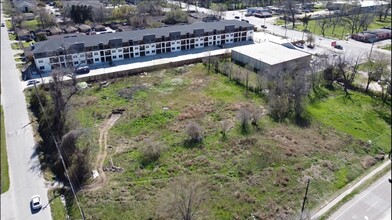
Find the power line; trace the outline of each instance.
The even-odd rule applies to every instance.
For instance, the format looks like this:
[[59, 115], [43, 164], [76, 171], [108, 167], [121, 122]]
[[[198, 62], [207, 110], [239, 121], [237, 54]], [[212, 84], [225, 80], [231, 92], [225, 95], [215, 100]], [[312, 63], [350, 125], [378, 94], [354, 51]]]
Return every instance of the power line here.
[[52, 137], [57, 150], [60, 158], [65, 171], [66, 176], [70, 184], [73, 194], [82, 218], [84, 220], [85, 218], [84, 214], [81, 207], [72, 183], [69, 177], [69, 175], [63, 158], [55, 136], [50, 125], [50, 123], [45, 110], [40, 99], [36, 85], [36, 82], [34, 81], [35, 94], [36, 94], [38, 100], [44, 116], [46, 121]]

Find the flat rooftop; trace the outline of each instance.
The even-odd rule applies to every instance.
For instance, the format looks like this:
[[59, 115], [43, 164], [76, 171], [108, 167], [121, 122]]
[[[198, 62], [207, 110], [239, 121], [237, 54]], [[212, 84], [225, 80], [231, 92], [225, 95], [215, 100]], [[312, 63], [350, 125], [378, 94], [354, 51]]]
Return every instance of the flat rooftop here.
[[304, 57], [310, 56], [312, 55], [295, 49], [291, 49], [281, 45], [275, 43], [267, 42], [260, 42], [262, 43], [248, 45], [237, 47], [231, 50], [261, 61], [270, 65], [274, 65]]

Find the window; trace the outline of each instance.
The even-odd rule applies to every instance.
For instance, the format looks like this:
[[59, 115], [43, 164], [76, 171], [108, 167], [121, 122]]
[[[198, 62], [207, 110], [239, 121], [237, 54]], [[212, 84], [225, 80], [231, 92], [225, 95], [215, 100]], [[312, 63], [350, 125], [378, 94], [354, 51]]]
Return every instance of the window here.
[[134, 47], [135, 50], [139, 50], [139, 47]]
[[85, 57], [85, 54], [80, 54], [80, 57]]
[[155, 48], [157, 46], [154, 44], [150, 47]]
[[213, 37], [208, 37], [209, 40], [213, 39], [211, 38]]
[[122, 49], [118, 49], [118, 52], [122, 52], [123, 50]]
[[177, 47], [177, 50], [180, 50], [180, 47]]
[[94, 52], [94, 55], [99, 55], [99, 53], [98, 52]]
[[234, 34], [230, 34], [230, 35], [232, 38]]
[[208, 42], [208, 45], [212, 45], [212, 42]]
[[199, 45], [200, 44], [195, 44], [195, 47], [198, 47]]
[[117, 59], [117, 56], [112, 56], [113, 59]]
[[39, 60], [38, 63], [43, 63], [43, 61], [41, 60]]
[[139, 56], [139, 53], [135, 53], [135, 56]]
[[99, 58], [95, 58], [95, 62], [99, 62]]
[[119, 55], [119, 58], [123, 58], [123, 55]]
[[82, 60], [81, 63], [86, 63], [86, 61], [84, 60]]
[[181, 44], [181, 42], [180, 41], [176, 41], [177, 44]]
[[115, 53], [116, 51], [117, 50], [112, 50], [112, 53]]
[[74, 54], [73, 58], [77, 58], [79, 56], [75, 55]]
[[173, 47], [170, 49], [174, 51], [175, 49], [175, 47]]
[[75, 66], [76, 65], [80, 63], [77, 61], [74, 62]]
[[156, 53], [156, 51], [154, 50], [152, 50], [151, 53]]
[[146, 45], [145, 48], [149, 48], [149, 45]]
[[146, 51], [146, 54], [149, 54], [150, 52], [151, 51]]
[[43, 66], [38, 67], [41, 69], [39, 70], [44, 70], [46, 68]]

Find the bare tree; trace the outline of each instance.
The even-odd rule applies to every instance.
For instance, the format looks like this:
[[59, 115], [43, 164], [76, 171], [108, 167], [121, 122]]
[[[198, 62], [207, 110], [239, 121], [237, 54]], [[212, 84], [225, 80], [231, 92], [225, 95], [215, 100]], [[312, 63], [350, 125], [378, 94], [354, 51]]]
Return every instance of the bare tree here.
[[325, 37], [325, 32], [330, 25], [330, 22], [329, 22], [327, 17], [325, 16], [321, 16], [323, 17], [319, 20], [319, 24], [321, 31], [322, 36]]
[[36, 14], [39, 19], [42, 29], [44, 29], [55, 24], [55, 20], [53, 15], [50, 14], [46, 8], [41, 8], [41, 7], [36, 10]]
[[292, 27], [294, 30], [295, 26], [295, 21], [296, 7], [297, 1], [289, 0], [285, 0], [283, 3], [284, 13], [287, 20], [287, 17], [290, 17], [292, 22]]
[[239, 120], [240, 124], [240, 128], [242, 133], [244, 134], [248, 134], [250, 131], [250, 126], [251, 116], [251, 112], [246, 108], [241, 108], [237, 114], [237, 119]]
[[169, 191], [165, 197], [164, 205], [166, 210], [165, 214], [172, 215], [168, 218], [176, 219], [189, 220], [193, 220], [200, 216], [202, 212], [201, 208], [206, 198], [206, 191], [202, 182], [196, 180], [197, 176], [191, 179], [184, 177], [181, 177], [174, 179]]
[[346, 97], [350, 97], [350, 92], [349, 94], [348, 90], [351, 86], [356, 74], [357, 74], [360, 62], [361, 56], [350, 57], [344, 54], [343, 55], [339, 55], [335, 61], [336, 72], [338, 77], [338, 81], [342, 81], [345, 94]]
[[202, 128], [201, 127], [198, 123], [194, 122], [190, 122], [186, 127], [186, 131], [189, 137], [189, 140], [194, 143], [197, 143], [202, 142], [203, 138], [202, 134], [203, 134]]

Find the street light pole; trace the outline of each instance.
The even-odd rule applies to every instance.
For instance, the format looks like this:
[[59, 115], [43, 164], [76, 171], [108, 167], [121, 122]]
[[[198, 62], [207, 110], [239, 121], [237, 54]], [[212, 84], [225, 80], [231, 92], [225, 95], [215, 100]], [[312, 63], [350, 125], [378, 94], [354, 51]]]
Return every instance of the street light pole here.
[[370, 60], [372, 51], [373, 49], [374, 44], [375, 40], [375, 38], [371, 38], [368, 40], [372, 43], [371, 50], [370, 50], [368, 59]]

